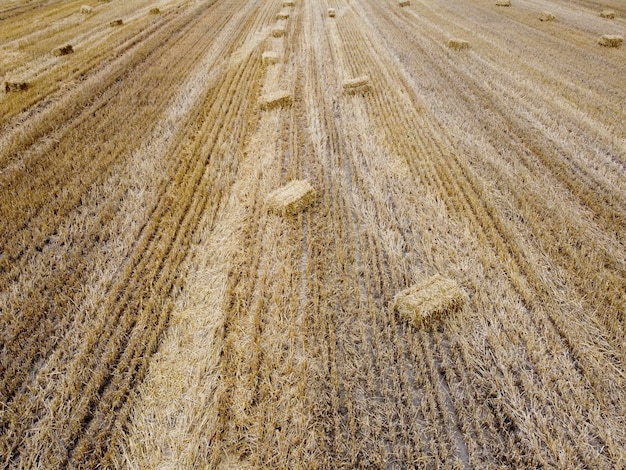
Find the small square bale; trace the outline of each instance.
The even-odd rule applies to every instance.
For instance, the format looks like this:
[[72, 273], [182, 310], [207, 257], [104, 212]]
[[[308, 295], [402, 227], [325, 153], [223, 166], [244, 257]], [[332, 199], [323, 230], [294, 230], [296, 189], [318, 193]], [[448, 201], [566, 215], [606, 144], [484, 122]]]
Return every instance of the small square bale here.
[[336, 15], [336, 10], [333, 8], [328, 8], [328, 16], [332, 18], [334, 18]]
[[289, 106], [292, 102], [292, 98], [291, 94], [287, 91], [283, 90], [278, 91], [261, 96], [259, 101], [261, 110], [270, 110], [279, 107], [284, 107]]
[[343, 82], [343, 89], [344, 93], [349, 94], [353, 94], [364, 93], [370, 90], [371, 84], [369, 77], [370, 76], [365, 75], [347, 80]]
[[555, 17], [552, 13], [544, 11], [540, 13], [539, 20], [542, 21], [552, 21], [556, 18]]
[[5, 93], [10, 93], [24, 91], [28, 89], [29, 85], [27, 82], [6, 82], [4, 83]]
[[619, 47], [622, 45], [623, 41], [623, 37], [619, 35], [603, 35], [598, 39], [598, 43], [602, 46], [607, 47]]
[[262, 64], [265, 65], [272, 65], [278, 63], [280, 58], [278, 53], [273, 51], [264, 51], [262, 55]]
[[284, 0], [282, 4], [283, 7], [294, 7], [295, 4], [293, 0]]
[[437, 274], [422, 282], [414, 285], [398, 293], [395, 297], [393, 303], [393, 307], [403, 319], [411, 323], [417, 328], [442, 315], [451, 313], [461, 307], [465, 301], [465, 295], [456, 282]]
[[601, 18], [614, 19], [616, 15], [614, 10], [602, 10], [600, 13]]
[[509, 0], [497, 0], [495, 3], [496, 6], [509, 7], [511, 6], [511, 1]]
[[316, 196], [315, 190], [307, 180], [295, 180], [282, 187], [270, 193], [266, 199], [266, 204], [269, 211], [281, 215], [294, 215], [300, 212], [314, 203]]
[[110, 27], [115, 27], [124, 25], [123, 24], [123, 20], [121, 19], [117, 19], [115, 20], [114, 20], [109, 23]]
[[466, 40], [459, 39], [455, 38], [453, 38], [448, 41], [448, 47], [455, 50], [460, 50], [469, 49], [469, 42]]
[[410, 6], [410, 0], [398, 0], [398, 4], [401, 8], [402, 7]]
[[279, 20], [286, 20], [289, 18], [290, 14], [288, 11], [283, 11], [285, 10], [281, 11], [276, 15], [276, 19]]
[[53, 55], [58, 57], [59, 56], [64, 56], [70, 54], [74, 52], [73, 47], [72, 45], [65, 45], [67, 46], [60, 47], [53, 50]]
[[82, 5], [80, 8], [80, 13], [83, 14], [88, 14], [92, 13], [93, 9], [91, 6], [87, 5]]
[[283, 27], [276, 27], [272, 29], [271, 34], [273, 37], [278, 38], [285, 36], [286, 32], [285, 28]]
[[161, 13], [160, 9], [155, 7], [156, 8], [151, 8], [149, 11], [149, 13], [153, 15], [157, 15]]

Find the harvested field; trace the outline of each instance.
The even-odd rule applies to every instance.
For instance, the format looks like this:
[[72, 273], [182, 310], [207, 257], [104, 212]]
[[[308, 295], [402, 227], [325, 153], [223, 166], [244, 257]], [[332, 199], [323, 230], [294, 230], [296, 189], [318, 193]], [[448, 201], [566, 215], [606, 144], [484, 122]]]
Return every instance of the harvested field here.
[[[252, 0], [159, 1], [160, 14], [150, 14], [154, 1], [93, 2], [92, 14], [81, 13], [82, 2], [0, 0], [0, 70], [4, 91], [0, 101], [0, 469], [305, 468], [620, 469], [626, 465], [626, 47], [599, 47], [601, 35], [624, 37], [626, 8], [621, 0], [517, 1], [509, 9], [481, 0], [412, 0], [406, 9], [395, 0], [312, 1]], [[449, 48], [449, 38], [461, 38], [472, 47], [461, 53]], [[57, 58], [50, 52], [67, 43], [74, 47], [72, 56]], [[544, 8], [559, 21], [538, 21]], [[614, 20], [600, 17], [603, 8], [615, 10]], [[289, 19], [275, 17], [289, 5]], [[108, 27], [122, 17], [124, 27]]]

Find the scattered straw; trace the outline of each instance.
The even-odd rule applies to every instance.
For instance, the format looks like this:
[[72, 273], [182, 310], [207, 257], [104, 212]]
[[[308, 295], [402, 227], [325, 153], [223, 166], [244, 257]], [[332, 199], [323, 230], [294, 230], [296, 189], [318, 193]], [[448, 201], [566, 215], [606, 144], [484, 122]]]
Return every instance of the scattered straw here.
[[295, 180], [269, 194], [266, 200], [267, 209], [273, 212], [282, 215], [294, 215], [313, 204], [316, 198], [316, 193], [314, 189], [307, 180]]
[[262, 64], [265, 65], [270, 65], [278, 63], [279, 59], [280, 58], [278, 53], [273, 51], [267, 51], [262, 53]]
[[328, 8], [328, 16], [330, 17], [334, 17], [336, 16], [336, 12], [334, 8]]
[[123, 20], [121, 19], [117, 19], [112, 21], [108, 24], [112, 27], [120, 26], [123, 25]]
[[398, 5], [401, 7], [410, 6], [410, 0], [398, 0]]
[[453, 38], [448, 41], [448, 47], [455, 50], [459, 50], [468, 49], [469, 47], [469, 42], [465, 40]]
[[82, 5], [80, 9], [80, 13], [84, 14], [88, 14], [92, 13], [93, 9], [91, 6], [87, 5]]
[[365, 75], [358, 77], [354, 78], [344, 81], [343, 85], [343, 89], [344, 93], [348, 94], [352, 94], [363, 93], [369, 91], [371, 87], [369, 76]]
[[603, 18], [614, 19], [616, 15], [614, 11], [612, 10], [603, 10], [600, 12], [600, 16]]
[[5, 87], [5, 93], [7, 93], [23, 91], [27, 90], [29, 86], [27, 82], [6, 82], [4, 83]]
[[160, 9], [155, 7], [156, 8], [151, 8], [149, 11], [150, 14], [160, 14]]
[[419, 327], [423, 325], [428, 321], [436, 318], [443, 314], [450, 313], [462, 306], [465, 300], [464, 294], [455, 281], [447, 279], [437, 274], [423, 282], [412, 286], [402, 291], [395, 296], [393, 303], [393, 308], [398, 312], [401, 317], [415, 326]]
[[539, 19], [541, 21], [552, 21], [556, 18], [555, 17], [552, 13], [543, 11], [545, 12], [541, 12]]
[[74, 52], [72, 45], [65, 45], [67, 46], [60, 47], [53, 50], [53, 55], [56, 56], [62, 56], [70, 54]]
[[276, 19], [279, 20], [285, 20], [289, 18], [290, 14], [288, 11], [283, 11], [285, 10], [281, 11], [276, 15]]
[[261, 96], [259, 101], [261, 110], [269, 110], [278, 107], [284, 107], [289, 106], [292, 102], [292, 98], [291, 94], [287, 91], [283, 90], [278, 91]]
[[279, 38], [285, 35], [286, 33], [286, 31], [284, 27], [276, 27], [272, 29], [271, 33], [273, 37], [278, 38]]
[[602, 46], [609, 47], [619, 47], [622, 45], [623, 41], [623, 37], [619, 35], [603, 35], [598, 39], [598, 43]]
[[497, 0], [495, 3], [496, 6], [509, 7], [511, 6], [511, 1], [509, 0]]

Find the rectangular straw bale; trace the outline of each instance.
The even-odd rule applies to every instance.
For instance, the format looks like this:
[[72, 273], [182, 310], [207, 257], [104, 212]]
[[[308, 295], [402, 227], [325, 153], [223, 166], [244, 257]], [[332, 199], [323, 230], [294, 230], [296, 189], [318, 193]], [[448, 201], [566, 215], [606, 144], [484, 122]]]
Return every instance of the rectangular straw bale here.
[[270, 65], [278, 63], [278, 62], [280, 58], [278, 53], [273, 51], [264, 51], [262, 55], [262, 64], [265, 65]]
[[410, 0], [398, 0], [398, 5], [401, 7], [410, 6]]
[[27, 90], [29, 86], [27, 82], [6, 82], [4, 83], [5, 93], [9, 93], [23, 91]]
[[292, 0], [284, 0], [282, 4], [283, 7], [293, 7], [294, 5], [294, 1]]
[[88, 14], [92, 13], [93, 10], [91, 6], [87, 5], [82, 5], [80, 9], [80, 13], [84, 14]]
[[510, 7], [511, 5], [511, 1], [509, 0], [497, 0], [495, 3], [496, 6]]
[[120, 26], [123, 25], [123, 20], [121, 19], [117, 19], [112, 21], [108, 24], [112, 27]]
[[335, 17], [336, 15], [336, 10], [333, 8], [328, 8], [328, 16], [331, 17]]
[[344, 81], [343, 86], [344, 93], [349, 94], [355, 94], [365, 92], [369, 90], [371, 86], [369, 76], [364, 75], [359, 77], [354, 78]]
[[614, 19], [615, 17], [615, 11], [611, 10], [603, 10], [600, 12], [600, 16], [603, 18]]
[[60, 47], [53, 50], [53, 55], [56, 56], [62, 56], [70, 54], [74, 52], [73, 47], [72, 45], [65, 45], [67, 46]]
[[598, 43], [602, 46], [609, 47], [619, 47], [622, 45], [623, 41], [623, 37], [619, 35], [603, 35], [598, 39]]
[[269, 110], [278, 107], [282, 107], [289, 106], [292, 102], [292, 96], [288, 91], [280, 90], [275, 92], [264, 95], [260, 97], [260, 108], [263, 110]]
[[278, 38], [279, 38], [285, 35], [286, 33], [286, 31], [284, 27], [276, 27], [272, 29], [271, 33], [273, 37]]
[[279, 20], [285, 20], [289, 18], [290, 14], [288, 11], [283, 11], [285, 10], [281, 11], [276, 15], [276, 19]]
[[159, 14], [160, 14], [160, 9], [155, 7], [156, 8], [151, 8], [149, 11], [149, 13], [154, 15]]
[[555, 19], [555, 17], [552, 13], [544, 11], [542, 11], [539, 17], [540, 21], [551, 21]]
[[459, 50], [468, 49], [469, 47], [469, 41], [465, 40], [453, 38], [448, 41], [448, 47], [455, 50]]
[[307, 207], [313, 204], [316, 198], [316, 193], [314, 189], [307, 180], [295, 180], [282, 187], [270, 193], [266, 199], [266, 204], [269, 211], [282, 215], [294, 215], [303, 210]]
[[465, 300], [465, 295], [455, 281], [446, 278], [437, 274], [422, 282], [414, 285], [398, 293], [395, 297], [393, 303], [393, 307], [403, 319], [411, 323], [417, 328], [436, 318], [444, 314], [452, 312], [462, 306]]

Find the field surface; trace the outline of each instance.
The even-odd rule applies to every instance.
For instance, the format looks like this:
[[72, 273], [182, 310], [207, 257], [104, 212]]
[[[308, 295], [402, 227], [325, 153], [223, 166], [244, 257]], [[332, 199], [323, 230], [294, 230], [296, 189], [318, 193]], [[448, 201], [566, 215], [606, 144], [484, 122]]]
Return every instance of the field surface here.
[[[513, 0], [510, 7], [497, 7], [494, 0], [413, 0], [402, 8], [396, 0], [295, 0], [293, 7], [278, 0], [29, 0], [0, 0], [0, 391], [0, 468], [224, 468], [459, 468], [625, 469], [626, 461], [626, 47], [601, 47], [600, 35], [626, 35], [626, 6], [622, 0]], [[457, 282], [466, 298], [462, 306], [416, 326], [393, 310], [395, 294], [435, 275]], [[267, 195], [294, 180], [307, 180], [315, 190], [315, 202], [294, 215], [268, 210]], [[468, 42], [469, 47], [448, 47], [453, 38]], [[554, 21], [539, 21], [542, 10], [554, 14]], [[600, 17], [604, 9], [614, 9], [615, 18]], [[69, 44], [74, 53], [54, 53]]]

